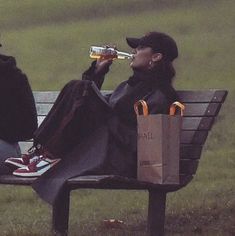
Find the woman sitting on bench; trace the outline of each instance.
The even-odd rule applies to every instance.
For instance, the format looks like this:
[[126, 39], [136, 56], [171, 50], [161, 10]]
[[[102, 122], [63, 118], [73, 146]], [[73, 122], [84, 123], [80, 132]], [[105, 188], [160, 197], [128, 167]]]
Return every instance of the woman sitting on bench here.
[[136, 177], [137, 120], [133, 107], [136, 101], [143, 99], [148, 103], [150, 113], [157, 113], [168, 114], [171, 103], [177, 100], [177, 95], [172, 85], [172, 80], [175, 74], [172, 62], [178, 55], [177, 45], [171, 37], [163, 33], [151, 32], [140, 38], [127, 38], [128, 45], [135, 50], [130, 66], [134, 73], [129, 79], [123, 82], [114, 90], [112, 94], [102, 95], [100, 91], [105, 76], [113, 60], [99, 59], [93, 62], [91, 66], [83, 75], [81, 80], [74, 80], [65, 85], [47, 116], [34, 135], [34, 145], [30, 152], [20, 158], [7, 158], [6, 163], [19, 168], [12, 173], [17, 176], [28, 177], [40, 177], [34, 182], [33, 187], [40, 196], [49, 203], [53, 203], [66, 180], [75, 176], [84, 175], [115, 174], [130, 177]]

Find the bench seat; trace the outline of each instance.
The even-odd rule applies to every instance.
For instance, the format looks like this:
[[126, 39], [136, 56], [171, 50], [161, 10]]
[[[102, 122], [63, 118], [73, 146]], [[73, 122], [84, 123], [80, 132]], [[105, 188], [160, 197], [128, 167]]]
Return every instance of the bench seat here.
[[[69, 179], [67, 182], [70, 189], [86, 188], [103, 189], [125, 189], [142, 190], [155, 189], [169, 192], [176, 191], [184, 186], [178, 185], [168, 185], [154, 184], [137, 180], [133, 178], [128, 178], [120, 176], [112, 175], [100, 175], [98, 176], [81, 176]], [[36, 178], [28, 178], [18, 177], [11, 175], [2, 175], [0, 178], [0, 184], [10, 184], [28, 186], [26, 185], [31, 185]], [[188, 182], [185, 182], [185, 185], [190, 182], [192, 177], [188, 179]]]

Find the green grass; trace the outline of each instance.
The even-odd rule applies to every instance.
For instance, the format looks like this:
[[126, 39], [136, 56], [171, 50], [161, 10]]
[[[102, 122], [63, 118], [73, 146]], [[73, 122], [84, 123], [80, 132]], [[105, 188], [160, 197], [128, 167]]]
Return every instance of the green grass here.
[[[234, 155], [235, 149], [227, 150], [223, 150], [217, 151], [206, 151], [203, 156], [197, 175], [190, 185], [180, 191], [168, 195], [166, 222], [166, 235], [205, 235], [233, 235], [235, 232], [234, 222], [235, 212], [235, 204], [234, 193], [235, 185], [234, 181], [235, 175], [234, 169], [235, 165]], [[70, 219], [70, 235], [77, 236], [100, 235], [146, 235], [147, 200], [147, 193], [143, 191], [122, 191], [84, 190], [72, 191]], [[30, 188], [22, 187], [1, 187], [1, 202], [0, 213], [5, 216], [1, 220], [0, 228], [3, 235], [50, 235], [50, 219], [51, 213], [47, 205], [35, 197], [35, 195]], [[103, 219], [116, 218], [124, 221], [126, 223], [119, 229], [107, 229], [103, 223]]]
[[[196, 176], [190, 185], [178, 192], [169, 194], [167, 206], [166, 229], [166, 235], [174, 236], [179, 235], [224, 235], [235, 235], [235, 202], [234, 198], [235, 190], [235, 159], [235, 121], [235, 79], [235, 49], [234, 45], [235, 31], [234, 25], [235, 19], [235, 2], [231, 0], [194, 0], [190, 1], [162, 0], [94, 0], [90, 1], [82, 0], [70, 0], [66, 1], [52, 0], [43, 0], [39, 1], [29, 0], [14, 0], [8, 1], [0, 0], [1, 43], [4, 45], [0, 52], [16, 56], [19, 67], [27, 74], [33, 90], [57, 90], [62, 88], [68, 80], [81, 78], [81, 74], [89, 65], [91, 61], [88, 56], [89, 46], [94, 45], [100, 45], [110, 43], [116, 44], [120, 50], [130, 50], [125, 41], [125, 36], [139, 36], [150, 30], [157, 30], [169, 33], [175, 38], [179, 47], [180, 56], [175, 63], [177, 74], [174, 85], [178, 89], [199, 89], [218, 88], [230, 90], [225, 104], [208, 138]], [[120, 191], [82, 190], [72, 192], [70, 223], [70, 235], [121, 235], [146, 235], [147, 193], [138, 191]], [[23, 187], [1, 186], [0, 204], [0, 236], [7, 236], [14, 235], [29, 236], [50, 235], [51, 210], [45, 203], [38, 199], [30, 188]], [[131, 72], [127, 61], [115, 61], [110, 72], [107, 76], [103, 89], [112, 89], [122, 81], [127, 79]], [[106, 218], [115, 218], [124, 220], [125, 224], [121, 229], [106, 229], [102, 223]]]
[[[150, 9], [144, 11], [136, 10], [131, 16], [123, 11], [122, 12], [103, 16], [99, 15], [94, 18], [90, 18], [89, 14], [80, 20], [62, 21], [58, 21], [43, 18], [40, 24], [35, 24], [33, 20], [27, 20], [28, 23], [26, 28], [21, 27], [16, 29], [3, 30], [1, 35], [1, 40], [4, 46], [2, 50], [7, 53], [15, 55], [18, 60], [19, 64], [27, 74], [34, 89], [59, 89], [68, 81], [75, 78], [80, 78], [82, 72], [90, 65], [90, 60], [88, 56], [89, 46], [95, 44], [101, 45], [107, 43], [113, 43], [123, 50], [131, 50], [126, 46], [125, 37], [129, 35], [139, 36], [149, 30], [158, 30], [166, 32], [172, 35], [176, 39], [179, 46], [180, 56], [176, 62], [177, 76], [175, 84], [178, 88], [204, 88], [216, 87], [214, 88], [227, 87], [234, 88], [235, 83], [233, 79], [234, 73], [233, 66], [235, 49], [229, 45], [233, 44], [234, 33], [233, 23], [235, 17], [233, 13], [234, 3], [231, 1], [226, 1], [226, 5], [223, 1], [207, 1], [196, 5], [196, 1], [191, 7], [186, 4], [181, 7], [176, 4], [176, 9], [171, 5], [160, 8], [155, 5]], [[104, 88], [113, 88], [121, 81], [127, 79], [131, 72], [127, 62], [122, 62], [116, 61], [113, 66], [112, 71], [108, 76]], [[28, 11], [36, 11], [35, 15], [42, 11], [43, 3], [40, 9], [34, 1], [22, 1], [25, 2], [31, 2], [32, 6]], [[78, 1], [79, 3], [74, 5], [85, 12], [83, 7], [87, 5], [82, 1]], [[60, 13], [60, 4], [53, 10]], [[102, 7], [108, 11], [111, 4], [108, 4]], [[23, 22], [27, 15], [23, 10], [22, 17]], [[94, 1], [94, 8], [97, 8], [97, 1]], [[48, 4], [48, 8], [53, 8], [54, 5]], [[89, 13], [92, 7], [88, 3]], [[12, 10], [10, 12], [6, 11], [5, 14], [9, 15]], [[19, 22], [17, 17], [14, 22]], [[14, 18], [14, 14], [9, 18]], [[69, 6], [73, 3], [66, 5], [64, 6]], [[116, 8], [112, 8], [112, 12]]]

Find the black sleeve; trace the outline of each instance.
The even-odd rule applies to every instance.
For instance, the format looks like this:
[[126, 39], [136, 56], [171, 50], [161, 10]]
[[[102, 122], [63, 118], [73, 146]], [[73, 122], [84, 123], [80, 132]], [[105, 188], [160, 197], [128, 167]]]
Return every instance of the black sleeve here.
[[19, 135], [18, 139], [20, 140], [24, 140], [32, 138], [34, 132], [37, 128], [38, 124], [37, 123], [37, 113], [35, 105], [35, 103], [32, 91], [27, 78], [26, 75], [18, 71], [19, 80], [18, 81], [19, 85], [15, 88], [19, 91], [16, 91], [18, 101], [17, 99], [16, 101], [18, 104], [16, 111], [16, 113], [18, 116], [18, 121], [19, 121], [18, 125], [19, 131]]
[[33, 133], [37, 127], [37, 114], [33, 94], [27, 78], [25, 74], [21, 72], [21, 70], [16, 67], [15, 59], [11, 57], [3, 58], [3, 61], [1, 61], [0, 72], [1, 83], [0, 106], [0, 138], [9, 142], [14, 142], [21, 141], [29, 139], [33, 137]]
[[96, 61], [93, 61], [91, 65], [88, 69], [88, 70], [85, 71], [82, 76], [82, 80], [87, 80], [94, 81], [96, 85], [100, 90], [104, 81], [105, 75], [107, 72], [108, 74], [109, 69], [108, 65], [107, 67], [103, 69], [105, 70], [98, 72], [100, 73], [95, 73], [95, 71]]

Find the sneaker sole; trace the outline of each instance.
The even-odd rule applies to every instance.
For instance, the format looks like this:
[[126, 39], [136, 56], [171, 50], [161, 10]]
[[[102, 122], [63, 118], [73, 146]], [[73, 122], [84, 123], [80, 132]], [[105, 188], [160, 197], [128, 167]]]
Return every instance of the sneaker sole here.
[[26, 167], [28, 165], [25, 165], [13, 162], [9, 160], [5, 160], [5, 162], [4, 163], [10, 166], [12, 166], [20, 168], [22, 167]]
[[38, 177], [42, 175], [40, 174], [41, 175], [37, 175], [34, 173], [14, 173], [13, 171], [13, 175], [19, 177], [28, 177], [26, 178], [30, 177], [33, 178], [34, 177]]

